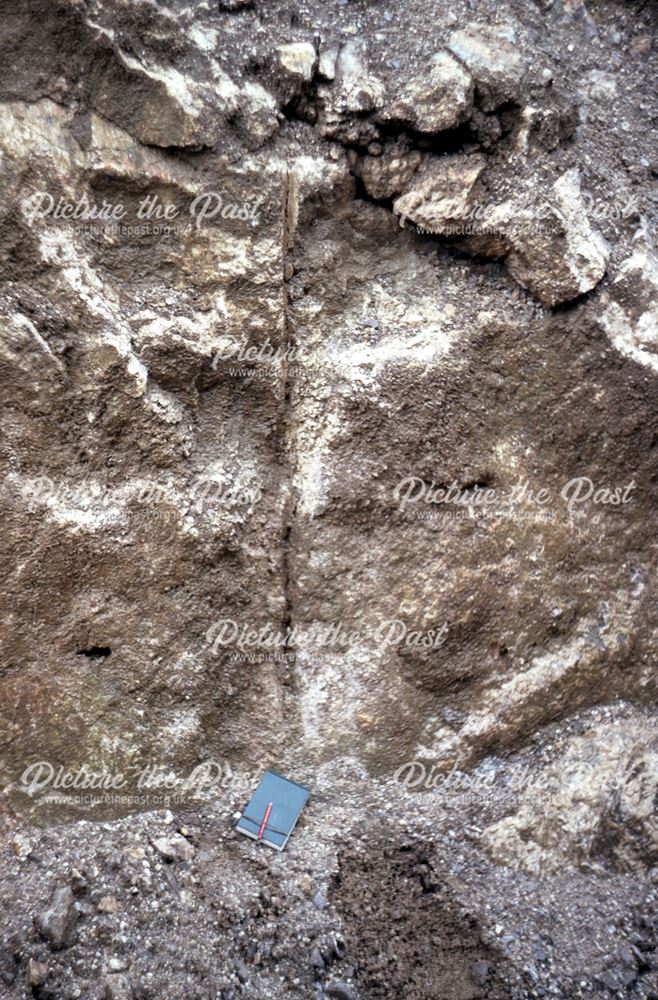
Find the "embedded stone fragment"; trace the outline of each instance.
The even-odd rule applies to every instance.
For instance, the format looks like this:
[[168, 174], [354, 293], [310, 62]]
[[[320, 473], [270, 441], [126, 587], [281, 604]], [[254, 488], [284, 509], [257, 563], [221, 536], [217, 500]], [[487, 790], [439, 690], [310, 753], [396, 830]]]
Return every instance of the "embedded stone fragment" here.
[[604, 277], [608, 253], [606, 243], [590, 226], [580, 188], [580, 176], [577, 168], [571, 168], [554, 183], [547, 205], [536, 208], [527, 213], [523, 224], [514, 227], [510, 237], [513, 248], [507, 259], [507, 267], [516, 281], [546, 304], [553, 307], [592, 290]]
[[348, 168], [346, 156], [333, 163], [322, 158], [303, 155], [289, 160], [288, 183], [289, 198], [287, 218], [288, 232], [292, 237], [299, 225], [309, 221], [317, 210], [317, 204], [339, 198], [353, 198], [355, 194], [355, 184], [354, 177]]
[[515, 30], [511, 27], [477, 25], [453, 32], [448, 41], [448, 48], [466, 67], [473, 78], [476, 88], [476, 99], [484, 111], [493, 111], [503, 103], [520, 99], [521, 85], [527, 70], [527, 65], [518, 48]]
[[152, 840], [153, 846], [160, 856], [169, 862], [178, 861], [188, 861], [192, 859], [195, 853], [194, 848], [187, 839], [179, 834], [176, 834], [170, 837], [161, 837]]
[[378, 78], [369, 73], [367, 62], [367, 50], [364, 42], [354, 38], [342, 46], [338, 56], [336, 68], [336, 91], [339, 103], [346, 111], [353, 112], [372, 111], [381, 105], [384, 94], [384, 85]]
[[534, 103], [523, 108], [520, 118], [520, 123], [516, 136], [515, 146], [518, 150], [525, 153], [534, 148], [551, 151], [572, 136], [579, 123], [579, 108], [577, 103], [566, 95], [551, 91], [548, 99], [541, 104]]
[[351, 39], [340, 48], [335, 65], [335, 78], [333, 84], [326, 84], [318, 88], [318, 98], [321, 112], [318, 124], [322, 135], [326, 138], [333, 138], [348, 144], [366, 144], [380, 137], [377, 125], [363, 116], [381, 108], [384, 102], [385, 88], [381, 80], [368, 71], [366, 43], [360, 39]]
[[473, 82], [470, 75], [454, 56], [447, 52], [440, 52], [433, 55], [406, 87], [401, 95], [384, 106], [378, 117], [382, 122], [398, 121], [409, 125], [420, 132], [435, 133], [455, 127], [469, 117], [473, 104]]
[[335, 45], [320, 49], [318, 61], [318, 74], [326, 80], [331, 81], [335, 80], [337, 60], [339, 49]]
[[32, 958], [28, 960], [26, 971], [26, 983], [29, 988], [35, 990], [44, 984], [48, 976], [49, 970], [47, 965]]
[[457, 224], [462, 226], [469, 216], [471, 192], [485, 168], [485, 158], [480, 155], [466, 155], [458, 154], [444, 157], [432, 156], [425, 159], [412, 178], [412, 186], [394, 202], [393, 209], [396, 214], [412, 222], [425, 231], [436, 234], [451, 235], [450, 230]]
[[[531, 876], [560, 871], [569, 860], [590, 861], [602, 841], [610, 844], [610, 861], [621, 870], [642, 870], [658, 853], [658, 824], [653, 806], [658, 790], [658, 746], [650, 724], [638, 717], [632, 717], [614, 725], [609, 723], [582, 735], [572, 737], [564, 753], [545, 768], [537, 768], [525, 786], [517, 811], [486, 828], [480, 843], [498, 863], [522, 868]], [[540, 795], [542, 808], [537, 810], [537, 799]]]
[[635, 240], [635, 250], [621, 265], [602, 301], [605, 306], [599, 322], [618, 351], [658, 372], [658, 255], [647, 228], [640, 230]]
[[72, 936], [79, 916], [71, 889], [67, 886], [55, 890], [49, 907], [35, 918], [36, 927], [42, 936], [56, 949], [67, 947], [71, 942]]
[[368, 194], [375, 199], [388, 199], [400, 193], [407, 187], [423, 158], [422, 154], [417, 150], [408, 151], [401, 149], [399, 145], [387, 145], [380, 156], [366, 156], [361, 162], [360, 167], [361, 177]]
[[64, 364], [53, 352], [46, 339], [42, 336], [28, 317], [20, 313], [15, 313], [0, 320], [0, 363], [11, 365], [17, 380], [25, 380], [26, 384], [46, 388], [52, 383], [58, 384], [64, 372]]
[[113, 914], [117, 913], [119, 909], [119, 905], [116, 897], [108, 895], [101, 898], [98, 904], [97, 908], [100, 913]]
[[312, 44], [306, 42], [281, 45], [276, 50], [279, 66], [287, 73], [293, 77], [307, 83], [311, 81], [317, 54]]
[[[141, 142], [162, 147], [199, 148], [212, 142], [216, 134], [218, 112], [226, 116], [236, 111], [238, 106], [238, 89], [226, 75], [217, 83], [213, 93], [190, 80], [172, 66], [146, 67], [130, 54], [113, 48], [112, 57], [108, 57], [103, 86], [98, 86], [93, 96], [94, 108], [102, 115], [125, 129]], [[135, 91], [140, 93], [140, 101], [137, 105], [132, 95]], [[209, 113], [208, 99], [213, 101], [214, 116]], [[108, 39], [100, 39], [106, 45], [109, 49]]]

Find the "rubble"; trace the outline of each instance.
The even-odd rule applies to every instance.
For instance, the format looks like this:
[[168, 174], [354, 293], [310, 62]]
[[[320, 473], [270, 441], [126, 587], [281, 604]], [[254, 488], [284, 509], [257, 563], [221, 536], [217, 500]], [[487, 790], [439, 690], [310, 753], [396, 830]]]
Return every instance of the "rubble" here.
[[512, 250], [506, 261], [510, 273], [518, 283], [527, 288], [543, 302], [552, 307], [571, 300], [592, 290], [604, 277], [609, 252], [604, 240], [590, 226], [581, 192], [581, 180], [577, 167], [566, 172], [554, 183], [544, 211], [539, 213], [528, 213], [518, 219], [524, 224], [516, 227], [511, 236]]
[[438, 234], [449, 234], [454, 227], [467, 224], [471, 210], [471, 196], [476, 184], [486, 167], [485, 158], [479, 155], [456, 155], [441, 157], [427, 156], [413, 175], [405, 191], [394, 201], [393, 210], [401, 219], [401, 226], [407, 219], [426, 232]]

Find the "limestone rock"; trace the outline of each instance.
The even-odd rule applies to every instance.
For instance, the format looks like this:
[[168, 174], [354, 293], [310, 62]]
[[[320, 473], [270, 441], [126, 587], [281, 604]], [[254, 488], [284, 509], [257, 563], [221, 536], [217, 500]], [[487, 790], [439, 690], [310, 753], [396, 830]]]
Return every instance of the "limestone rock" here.
[[336, 74], [336, 69], [339, 52], [339, 47], [335, 45], [329, 46], [322, 46], [319, 53], [317, 70], [319, 76], [328, 81], [334, 81]]
[[112, 974], [121, 973], [127, 971], [130, 967], [130, 962], [126, 957], [118, 956], [111, 956], [107, 962], [108, 971]]
[[[155, 67], [147, 68], [129, 54], [117, 50], [115, 60], [109, 63], [108, 78], [99, 89], [94, 104], [95, 110], [130, 131], [142, 142], [154, 145], [198, 148], [211, 143], [213, 130], [210, 122], [206, 119], [203, 99], [200, 89], [174, 70]], [[127, 90], [141, 90], [143, 97], [139, 112], [125, 99], [124, 82]], [[237, 107], [237, 100], [225, 102], [223, 96], [221, 100], [228, 115]]]
[[350, 112], [369, 112], [381, 106], [384, 93], [384, 84], [369, 71], [366, 40], [356, 38], [345, 43], [340, 49], [337, 59], [334, 89], [336, 106]]
[[376, 125], [365, 118], [383, 105], [385, 93], [385, 84], [369, 70], [367, 44], [363, 38], [353, 38], [343, 44], [338, 51], [333, 82], [318, 87], [318, 95], [320, 106], [319, 129], [323, 136], [347, 143], [365, 143], [378, 139], [379, 133]]
[[552, 151], [572, 136], [579, 123], [579, 106], [572, 97], [553, 90], [543, 100], [526, 104], [521, 113], [521, 120], [515, 139], [516, 147], [522, 152], [527, 153], [537, 149], [548, 151]]
[[280, 46], [275, 50], [279, 64], [285, 72], [294, 78], [306, 83], [311, 81], [316, 60], [316, 53], [312, 44], [304, 42], [292, 43]]
[[437, 52], [423, 65], [419, 74], [403, 88], [402, 93], [387, 101], [377, 115], [378, 120], [385, 122], [400, 122], [421, 132], [432, 134], [456, 127], [469, 117], [473, 102], [473, 82], [469, 74], [458, 60], [448, 52]]
[[603, 727], [571, 740], [562, 756], [528, 782], [517, 811], [487, 828], [482, 835], [482, 844], [500, 864], [519, 865], [534, 876], [557, 871], [572, 859], [577, 863], [610, 864], [618, 870], [652, 865], [658, 858], [658, 819], [651, 805], [658, 793], [658, 745], [651, 727], [632, 714], [622, 726]]
[[167, 861], [189, 861], [194, 857], [195, 851], [193, 845], [184, 837], [178, 834], [167, 837], [162, 837], [153, 840], [153, 846], [158, 853]]
[[414, 174], [404, 193], [394, 201], [393, 210], [403, 221], [408, 219], [424, 231], [437, 234], [450, 232], [451, 226], [462, 224], [468, 215], [472, 192], [486, 165], [484, 157], [477, 155], [466, 156], [458, 154], [443, 157], [429, 156], [425, 158]]
[[311, 219], [318, 210], [318, 206], [334, 204], [337, 199], [354, 197], [355, 180], [348, 167], [347, 159], [341, 150], [340, 158], [335, 161], [328, 161], [324, 158], [306, 155], [291, 158], [288, 164], [287, 182], [289, 195], [287, 221], [289, 238], [294, 239], [297, 230]]
[[49, 974], [49, 970], [47, 965], [30, 957], [27, 964], [26, 977], [27, 986], [31, 989], [36, 989], [44, 984]]
[[119, 909], [119, 904], [116, 897], [107, 895], [101, 898], [98, 903], [98, 911], [102, 913], [113, 914], [117, 913]]
[[531, 209], [524, 217], [520, 216], [510, 238], [513, 248], [507, 260], [507, 267], [516, 281], [551, 307], [593, 290], [605, 274], [608, 252], [605, 242], [590, 226], [580, 188], [580, 176], [577, 168], [573, 168], [561, 176], [553, 185], [552, 192], [544, 211], [535, 212]]
[[600, 319], [600, 324], [620, 352], [658, 372], [658, 255], [646, 222], [636, 235], [634, 252], [623, 261], [614, 277], [603, 301], [604, 306]]
[[423, 155], [417, 150], [406, 150], [402, 147], [388, 144], [380, 156], [370, 156], [364, 157], [360, 165], [360, 174], [367, 192], [372, 197], [376, 199], [389, 199], [409, 188], [411, 180], [423, 159]]
[[23, 834], [19, 833], [11, 840], [11, 846], [14, 852], [19, 859], [22, 860], [26, 859], [30, 854], [33, 848], [33, 843]]
[[447, 43], [449, 49], [467, 68], [475, 83], [477, 100], [483, 110], [487, 112], [494, 111], [502, 104], [520, 99], [523, 79], [528, 68], [522, 52], [519, 48], [515, 28], [498, 25], [493, 26], [476, 25], [452, 32]]

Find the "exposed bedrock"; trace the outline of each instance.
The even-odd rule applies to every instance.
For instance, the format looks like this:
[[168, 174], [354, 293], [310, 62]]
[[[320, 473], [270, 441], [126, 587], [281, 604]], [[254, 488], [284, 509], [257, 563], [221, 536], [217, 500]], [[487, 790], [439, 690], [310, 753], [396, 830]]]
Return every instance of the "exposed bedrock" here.
[[[558, 749], [569, 762], [585, 747], [607, 790], [601, 798], [568, 785], [551, 801], [565, 824], [537, 818], [529, 806], [487, 825], [487, 856], [534, 871], [586, 856], [613, 830], [612, 867], [636, 871], [656, 865], [652, 783], [631, 772], [635, 756], [649, 772], [656, 762], [649, 737], [656, 696], [655, 536], [657, 415], [656, 113], [646, 90], [657, 60], [648, 26], [614, 4], [437, 4], [308, 6], [135, 4], [31, 1], [1, 6], [5, 27], [0, 73], [0, 184], [3, 609], [0, 761], [10, 807], [44, 817], [77, 815], [75, 807], [27, 795], [20, 776], [31, 762], [136, 775], [150, 762], [181, 776], [206, 759], [312, 768], [346, 756], [380, 779], [414, 758], [431, 759], [441, 773], [518, 759], [542, 733], [602, 706], [624, 717], [620, 732], [597, 726]], [[614, 20], [635, 57], [610, 39]]]

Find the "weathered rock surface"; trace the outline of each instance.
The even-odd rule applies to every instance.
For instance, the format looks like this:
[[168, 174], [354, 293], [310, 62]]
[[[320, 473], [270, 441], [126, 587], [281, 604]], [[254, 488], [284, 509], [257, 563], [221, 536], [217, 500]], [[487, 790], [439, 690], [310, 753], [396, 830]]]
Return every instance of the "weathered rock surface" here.
[[27, 966], [26, 981], [29, 988], [34, 989], [43, 986], [48, 976], [48, 966], [44, 963], [29, 959]]
[[314, 47], [309, 43], [302, 42], [284, 45], [277, 47], [277, 57], [282, 68], [293, 77], [297, 77], [309, 84], [311, 80], [316, 59], [316, 53]]
[[383, 150], [379, 156], [365, 156], [360, 166], [360, 175], [367, 193], [376, 200], [387, 200], [407, 189], [414, 174], [423, 160], [422, 154], [417, 150], [410, 150], [401, 144], [392, 145], [388, 144]]
[[[657, 411], [656, 119], [646, 82], [656, 76], [655, 16], [649, 5], [519, 2], [371, 4], [201, 4], [31, 0], [4, 6], [0, 67], [0, 324], [2, 605], [0, 731], [0, 892], [8, 922], [0, 944], [0, 975], [12, 998], [28, 987], [54, 998], [177, 1000], [181, 997], [438, 996], [572, 1000], [630, 989], [641, 1000], [656, 992], [656, 603], [654, 599]], [[230, 825], [263, 767], [272, 765], [309, 784], [314, 793], [288, 854], [275, 857], [234, 837]]]
[[601, 325], [619, 351], [658, 371], [658, 255], [651, 235], [646, 226], [636, 234], [633, 253], [622, 262], [602, 300], [605, 305], [600, 320]]
[[448, 48], [467, 68], [475, 83], [478, 100], [483, 111], [488, 112], [494, 111], [502, 104], [520, 99], [522, 92], [522, 83], [528, 68], [523, 52], [519, 50], [517, 33], [512, 26], [497, 26], [476, 25], [453, 32], [448, 41]]
[[448, 52], [439, 52], [432, 55], [416, 77], [407, 84], [406, 88], [389, 103], [385, 103], [378, 115], [380, 121], [397, 123], [424, 133], [437, 133], [454, 128], [470, 117], [473, 103], [473, 80], [458, 60]]
[[178, 835], [171, 837], [159, 837], [153, 841], [153, 845], [157, 852], [167, 861], [171, 862], [177, 860], [189, 861], [194, 855], [194, 848], [185, 837]]
[[448, 234], [452, 226], [459, 223], [467, 216], [473, 189], [485, 168], [486, 160], [478, 155], [469, 156], [455, 155], [443, 157], [426, 157], [413, 176], [411, 186], [394, 202], [393, 209], [396, 214], [415, 223], [422, 231], [437, 234]]
[[579, 171], [575, 167], [558, 179], [553, 186], [544, 213], [527, 212], [519, 215], [520, 230], [511, 237], [512, 249], [507, 259], [507, 267], [514, 278], [549, 306], [559, 305], [592, 290], [601, 280], [605, 273], [608, 250], [603, 240], [590, 226], [581, 194]]
[[557, 871], [574, 859], [584, 866], [613, 864], [620, 871], [650, 868], [658, 864], [658, 818], [655, 807], [658, 793], [658, 753], [653, 722], [632, 716], [619, 724], [605, 724], [574, 739], [561, 757], [528, 778], [528, 790], [523, 794], [519, 811], [485, 829], [481, 842], [497, 861], [504, 864], [520, 863], [528, 873], [535, 876], [546, 871]]

